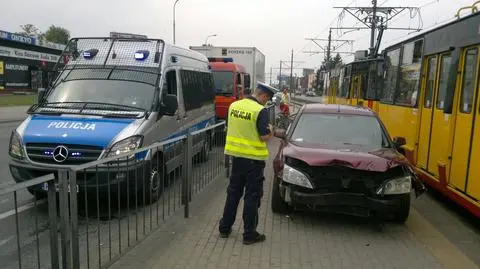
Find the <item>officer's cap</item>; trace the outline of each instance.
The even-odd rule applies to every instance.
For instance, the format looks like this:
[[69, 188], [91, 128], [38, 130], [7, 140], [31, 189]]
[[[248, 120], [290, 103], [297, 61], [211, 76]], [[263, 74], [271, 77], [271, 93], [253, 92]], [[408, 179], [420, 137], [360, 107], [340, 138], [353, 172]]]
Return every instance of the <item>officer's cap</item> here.
[[269, 98], [273, 98], [273, 97], [277, 91], [275, 88], [265, 83], [259, 82], [257, 84], [257, 88], [263, 92], [268, 94], [271, 97]]

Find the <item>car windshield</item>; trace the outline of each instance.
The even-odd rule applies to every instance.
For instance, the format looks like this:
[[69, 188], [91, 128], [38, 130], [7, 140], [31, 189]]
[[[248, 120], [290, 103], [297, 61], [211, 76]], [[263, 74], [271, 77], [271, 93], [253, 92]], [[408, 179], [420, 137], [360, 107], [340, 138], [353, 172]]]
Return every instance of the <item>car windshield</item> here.
[[384, 132], [379, 122], [375, 117], [355, 115], [325, 114], [303, 114], [300, 118], [293, 132], [291, 140], [298, 142], [327, 145], [335, 147], [336, 146], [344, 147], [346, 145], [351, 145], [372, 148], [378, 148], [387, 147], [388, 143]]
[[146, 110], [150, 110], [154, 97], [154, 86], [144, 83], [114, 80], [72, 80], [59, 83], [49, 94], [46, 100], [48, 103], [67, 102], [90, 102], [111, 104], [135, 107]]
[[234, 86], [234, 77], [233, 72], [223, 71], [214, 71], [213, 74], [215, 82], [215, 89], [217, 94], [233, 94], [234, 90], [233, 88]]

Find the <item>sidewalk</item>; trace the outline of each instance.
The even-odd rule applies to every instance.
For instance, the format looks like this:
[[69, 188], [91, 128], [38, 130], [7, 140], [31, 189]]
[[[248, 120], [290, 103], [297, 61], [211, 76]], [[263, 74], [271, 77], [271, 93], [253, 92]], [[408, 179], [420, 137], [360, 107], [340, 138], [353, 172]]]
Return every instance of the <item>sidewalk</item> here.
[[[156, 269], [185, 268], [229, 269], [240, 268], [329, 268], [442, 268], [434, 257], [408, 229], [406, 225], [396, 225], [389, 223], [374, 225], [368, 221], [349, 217], [300, 213], [295, 213], [290, 216], [273, 214], [270, 208], [270, 197], [272, 173], [272, 163], [269, 159], [265, 172], [264, 194], [260, 214], [259, 231], [265, 233], [267, 237], [265, 242], [247, 246], [242, 244], [243, 223], [241, 218], [242, 206], [238, 209], [237, 220], [230, 238], [226, 239], [219, 238], [218, 223], [222, 213], [226, 195], [227, 180], [217, 180], [192, 202], [191, 215], [190, 219], [182, 219], [181, 214], [167, 221], [164, 227], [154, 233], [111, 267], [120, 269], [133, 268], [141, 269], [148, 268]], [[279, 141], [275, 139], [269, 145], [272, 158], [277, 150]]]
[[9, 107], [0, 107], [0, 123], [17, 122], [18, 122], [22, 121], [27, 118], [27, 114], [26, 112], [30, 106], [13, 106]]

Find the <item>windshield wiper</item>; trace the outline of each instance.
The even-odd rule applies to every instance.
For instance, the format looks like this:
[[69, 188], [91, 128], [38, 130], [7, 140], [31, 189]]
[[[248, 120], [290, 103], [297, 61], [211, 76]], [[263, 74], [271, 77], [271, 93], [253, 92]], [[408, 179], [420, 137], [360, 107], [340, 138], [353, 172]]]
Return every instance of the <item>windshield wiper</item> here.
[[103, 114], [101, 115], [105, 118], [138, 118], [138, 115], [132, 114], [119, 114], [113, 113], [109, 113], [107, 114]]

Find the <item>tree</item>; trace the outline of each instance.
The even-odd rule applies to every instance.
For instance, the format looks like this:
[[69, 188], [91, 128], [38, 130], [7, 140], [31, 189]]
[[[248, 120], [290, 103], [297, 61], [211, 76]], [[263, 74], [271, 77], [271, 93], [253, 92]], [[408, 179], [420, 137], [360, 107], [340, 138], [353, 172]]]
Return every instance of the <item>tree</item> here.
[[322, 72], [322, 68], [319, 68], [316, 73], [315, 81], [314, 82], [314, 89], [317, 95], [322, 95], [323, 91], [323, 83]]
[[344, 62], [343, 61], [339, 53], [337, 53], [335, 57], [332, 60], [333, 67], [337, 67], [335, 66], [340, 65]]
[[45, 40], [51, 42], [61, 44], [67, 44], [70, 38], [70, 32], [66, 29], [58, 26], [52, 25], [48, 28], [48, 29], [42, 36]]
[[20, 27], [22, 30], [22, 32], [17, 32], [17, 34], [18, 34], [30, 37], [37, 37], [41, 35], [41, 33], [40, 31], [35, 25], [31, 24], [26, 24], [24, 25], [20, 25]]

